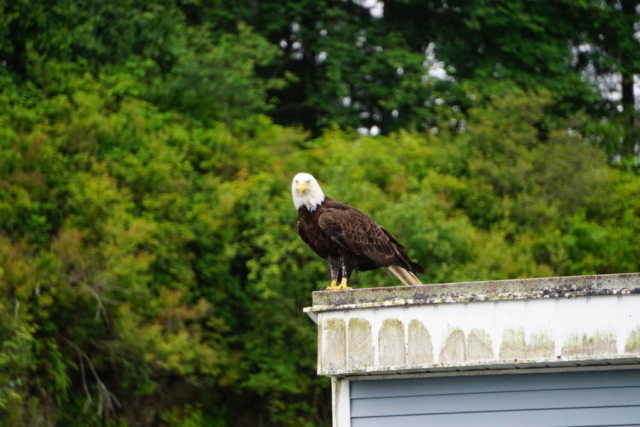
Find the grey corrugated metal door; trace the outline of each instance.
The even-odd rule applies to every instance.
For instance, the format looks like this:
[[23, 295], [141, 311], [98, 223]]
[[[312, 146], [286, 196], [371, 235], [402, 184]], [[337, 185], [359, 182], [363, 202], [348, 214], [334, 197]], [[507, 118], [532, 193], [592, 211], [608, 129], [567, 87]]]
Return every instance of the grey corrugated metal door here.
[[492, 375], [351, 381], [351, 407], [352, 427], [387, 427], [391, 426], [412, 427], [419, 426], [474, 427], [489, 426], [493, 427], [610, 426], [640, 426], [640, 370], [624, 370], [534, 374]]

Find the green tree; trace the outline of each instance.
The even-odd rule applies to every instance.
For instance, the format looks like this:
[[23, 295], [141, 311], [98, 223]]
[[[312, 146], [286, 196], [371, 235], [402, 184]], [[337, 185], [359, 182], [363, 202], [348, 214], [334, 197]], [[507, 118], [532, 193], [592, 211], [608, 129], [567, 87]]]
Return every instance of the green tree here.
[[[362, 5], [348, 2], [237, 2], [232, 5], [186, 2], [53, 3], [30, 0], [2, 4], [0, 91], [0, 425], [89, 426], [215, 425], [315, 426], [331, 424], [331, 405], [327, 379], [316, 377], [316, 327], [300, 310], [310, 303], [310, 293], [327, 283], [326, 265], [296, 236], [296, 213], [289, 194], [291, 178], [301, 170], [316, 174], [328, 195], [361, 208], [394, 233], [429, 270], [421, 280], [433, 283], [558, 275], [638, 271], [640, 181], [636, 173], [607, 163], [619, 152], [626, 125], [553, 108], [569, 104], [560, 88], [566, 83], [551, 37], [537, 32], [531, 43], [550, 46], [549, 63], [540, 64], [561, 76], [557, 87], [526, 73], [513, 52], [492, 51], [509, 65], [509, 77], [477, 78], [491, 66], [470, 55], [480, 74], [456, 75], [456, 80], [425, 78], [423, 45], [393, 8], [412, 3], [386, 2], [384, 18], [374, 18]], [[515, 49], [540, 22], [541, 5], [505, 6], [516, 17], [515, 38], [499, 37], [500, 44]], [[478, 4], [480, 27], [495, 35], [512, 29], [503, 23], [505, 10], [490, 11]], [[356, 286], [389, 286], [397, 282], [381, 270], [354, 276]], [[384, 131], [377, 137], [360, 135], [351, 128], [377, 125]], [[478, 26], [464, 21], [460, 36], [480, 37]], [[302, 123], [315, 132], [275, 123], [264, 112], [284, 123]], [[440, 57], [451, 46], [436, 39]], [[442, 17], [458, 12], [443, 8]]]

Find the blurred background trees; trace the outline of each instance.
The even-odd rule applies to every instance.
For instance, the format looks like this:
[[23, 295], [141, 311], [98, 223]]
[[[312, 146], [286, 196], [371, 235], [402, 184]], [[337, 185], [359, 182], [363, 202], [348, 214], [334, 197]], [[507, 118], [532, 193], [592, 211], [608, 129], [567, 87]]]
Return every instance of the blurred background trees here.
[[[312, 0], [270, 1], [79, 1], [0, 0], [0, 385], [0, 424], [10, 426], [329, 426], [331, 409], [327, 379], [315, 377], [315, 326], [300, 310], [311, 303], [311, 292], [327, 284], [326, 266], [296, 237], [296, 211], [290, 199], [290, 179], [300, 170], [315, 174], [328, 195], [361, 208], [396, 235], [428, 270], [421, 278], [426, 283], [639, 271], [640, 181], [638, 171], [637, 77], [639, 69], [636, 2], [555, 1], [507, 2], [389, 0], [382, 2]], [[378, 270], [353, 277], [358, 286], [397, 285], [392, 276]]]

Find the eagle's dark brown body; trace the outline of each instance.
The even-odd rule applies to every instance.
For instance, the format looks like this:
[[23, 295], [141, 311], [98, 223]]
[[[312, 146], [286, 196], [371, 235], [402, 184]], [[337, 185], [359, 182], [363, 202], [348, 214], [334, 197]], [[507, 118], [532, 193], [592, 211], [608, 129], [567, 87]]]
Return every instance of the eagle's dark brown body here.
[[362, 212], [346, 204], [325, 197], [323, 201], [312, 212], [307, 206], [301, 206], [298, 210], [299, 214], [298, 231], [302, 239], [320, 256], [327, 259], [332, 279], [337, 280], [348, 279], [352, 271], [366, 271], [382, 267], [398, 266], [414, 274], [425, 272], [424, 268], [410, 260], [405, 249], [394, 236]]

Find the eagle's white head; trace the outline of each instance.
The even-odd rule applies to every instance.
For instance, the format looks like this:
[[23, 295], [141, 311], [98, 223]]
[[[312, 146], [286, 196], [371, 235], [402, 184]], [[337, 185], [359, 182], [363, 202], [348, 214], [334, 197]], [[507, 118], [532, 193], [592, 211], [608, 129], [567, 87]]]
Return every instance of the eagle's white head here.
[[294, 178], [292, 184], [292, 196], [295, 207], [299, 210], [302, 206], [306, 206], [309, 211], [313, 211], [324, 201], [325, 196], [316, 179], [311, 175], [307, 173], [298, 173]]

